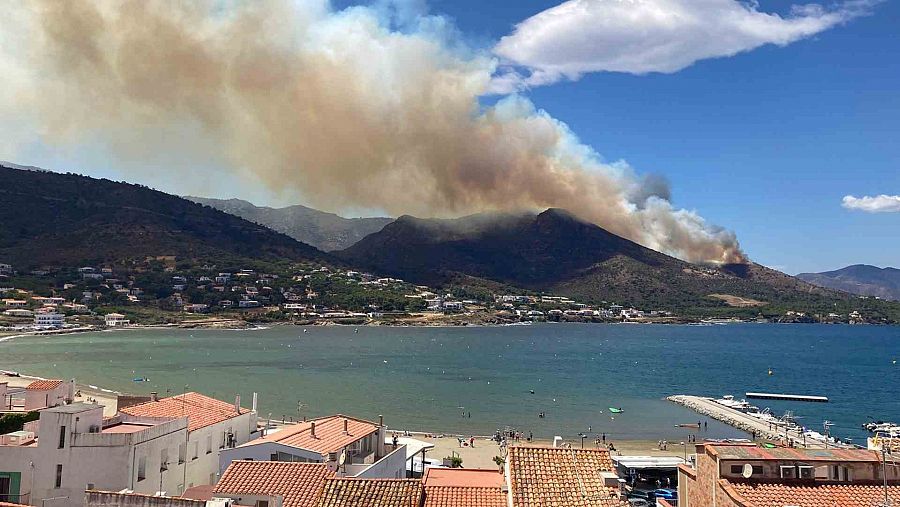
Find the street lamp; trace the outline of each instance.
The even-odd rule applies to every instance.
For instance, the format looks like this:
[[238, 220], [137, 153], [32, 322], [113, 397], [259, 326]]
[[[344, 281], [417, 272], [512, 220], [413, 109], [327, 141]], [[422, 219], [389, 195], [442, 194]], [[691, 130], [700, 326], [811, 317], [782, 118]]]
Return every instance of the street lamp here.
[[687, 463], [686, 454], [686, 443], [685, 441], [681, 441], [680, 443], [683, 447], [683, 460], [686, 464]]
[[579, 437], [581, 438], [581, 448], [584, 449], [584, 441], [587, 436], [585, 433], [579, 433]]

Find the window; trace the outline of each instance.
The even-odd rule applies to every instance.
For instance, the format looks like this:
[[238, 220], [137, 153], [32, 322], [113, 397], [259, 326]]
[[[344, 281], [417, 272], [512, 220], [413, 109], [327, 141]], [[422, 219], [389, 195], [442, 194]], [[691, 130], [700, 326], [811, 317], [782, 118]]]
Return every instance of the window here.
[[11, 477], [0, 477], [0, 502], [10, 502], [19, 499], [17, 498], [12, 498], [12, 495], [10, 495], [11, 485]]
[[58, 448], [62, 450], [65, 446], [66, 438], [66, 426], [61, 426], [60, 428], [59, 439]]
[[280, 461], [278, 453], [272, 453], [270, 456], [270, 461]]
[[191, 444], [192, 454], [191, 452], [192, 460], [196, 460], [198, 457], [198, 442], [192, 442]]
[[58, 464], [56, 465], [55, 488], [57, 489], [61, 488], [62, 482], [63, 466], [62, 464]]
[[[731, 474], [736, 475], [743, 475], [743, 469], [744, 465], [740, 464], [734, 464], [730, 466], [730, 470]], [[752, 475], [763, 475], [763, 469], [761, 465], [752, 465]]]
[[161, 448], [160, 465], [160, 471], [164, 471], [168, 470], [168, 448]]
[[95, 484], [93, 483], [87, 483], [86, 488], [86, 490], [94, 490], [95, 488]]
[[731, 474], [741, 474], [742, 472], [743, 466], [741, 465], [731, 465]]
[[269, 503], [268, 501], [260, 500], [255, 502], [255, 507], [269, 507]]
[[181, 464], [185, 463], [186, 457], [186, 443], [181, 443], [180, 445], [179, 443], [178, 460], [178, 464]]
[[206, 446], [206, 454], [208, 454], [212, 453], [212, 435], [207, 435]]
[[146, 462], [147, 460], [145, 455], [139, 458], [138, 462], [137, 481], [142, 481], [146, 479]]

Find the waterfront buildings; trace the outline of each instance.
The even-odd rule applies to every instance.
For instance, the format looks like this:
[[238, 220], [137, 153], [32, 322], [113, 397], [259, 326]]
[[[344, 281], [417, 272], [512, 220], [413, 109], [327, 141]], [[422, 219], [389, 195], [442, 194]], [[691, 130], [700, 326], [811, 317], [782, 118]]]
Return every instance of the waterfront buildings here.
[[31, 436], [0, 445], [0, 472], [1, 498], [32, 505], [41, 505], [51, 498], [55, 507], [76, 507], [82, 505], [85, 489], [129, 490], [150, 494], [160, 491], [176, 491], [183, 480], [177, 466], [167, 458], [175, 456], [179, 445], [187, 438], [187, 418], [166, 419], [120, 415], [104, 420], [102, 405], [76, 403], [41, 410], [39, 421], [28, 423], [23, 431]]
[[236, 447], [222, 450], [220, 454], [220, 471], [224, 471], [233, 460], [242, 460], [321, 463], [326, 464], [343, 476], [377, 478], [405, 478], [407, 456], [405, 446], [401, 445], [395, 449], [386, 445], [383, 422], [376, 423], [339, 414], [289, 425], [265, 436]]
[[65, 324], [65, 315], [53, 312], [40, 312], [34, 314], [34, 326], [37, 328], [62, 328]]
[[130, 322], [125, 315], [117, 313], [109, 313], [104, 316], [104, 322], [107, 327], [117, 327], [126, 325], [130, 324]]
[[697, 446], [696, 458], [693, 467], [683, 465], [679, 467], [678, 491], [679, 507], [729, 507], [780, 506], [817, 507], [831, 505], [846, 507], [871, 507], [884, 498], [884, 473], [887, 473], [888, 494], [895, 502], [900, 501], [900, 467], [889, 459], [885, 465], [879, 452], [859, 449], [822, 449], [764, 448], [751, 444], [702, 444]]
[[150, 401], [119, 409], [121, 413], [133, 416], [160, 418], [177, 418], [186, 417], [188, 421], [187, 435], [171, 455], [172, 460], [177, 455], [182, 477], [176, 489], [170, 491], [180, 494], [186, 489], [196, 485], [215, 484], [218, 477], [220, 452], [245, 443], [259, 436], [257, 429], [257, 411], [241, 407], [239, 397], [231, 404], [192, 391], [184, 394], [161, 399], [152, 394]]

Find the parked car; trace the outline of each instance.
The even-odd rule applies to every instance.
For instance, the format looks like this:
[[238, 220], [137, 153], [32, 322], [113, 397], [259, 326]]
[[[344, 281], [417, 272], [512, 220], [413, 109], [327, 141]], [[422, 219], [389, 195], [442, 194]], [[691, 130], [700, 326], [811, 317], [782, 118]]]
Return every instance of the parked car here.
[[652, 492], [656, 498], [669, 499], [677, 499], [677, 491], [673, 489], [664, 488], [660, 488], [655, 490]]

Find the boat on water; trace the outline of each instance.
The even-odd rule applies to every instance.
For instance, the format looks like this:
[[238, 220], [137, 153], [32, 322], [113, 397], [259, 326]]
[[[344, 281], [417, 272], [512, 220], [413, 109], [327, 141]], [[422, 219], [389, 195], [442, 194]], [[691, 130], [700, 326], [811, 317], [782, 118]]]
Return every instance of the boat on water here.
[[133, 378], [133, 381], [136, 382], [149, 382], [150, 380], [149, 378], [141, 377], [140, 377]]
[[715, 399], [714, 402], [726, 407], [744, 412], [749, 410], [752, 405], [744, 399], [736, 400], [733, 395], [725, 395], [719, 399]]
[[608, 407], [609, 412], [615, 414], [623, 413], [624, 412], [624, 408]]
[[876, 433], [880, 432], [887, 433], [893, 433], [900, 434], [900, 425], [891, 422], [881, 421], [875, 421], [864, 424], [863, 427], [871, 433]]
[[697, 423], [684, 423], [682, 424], [678, 424], [675, 426], [681, 428], [700, 429], [701, 424]]

